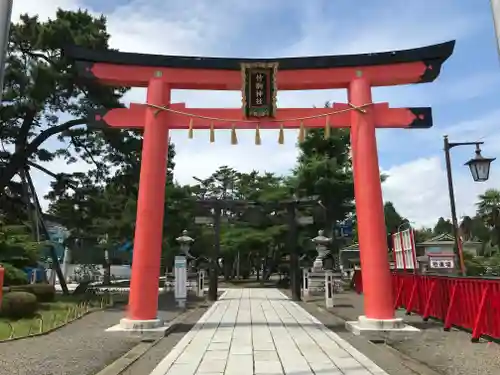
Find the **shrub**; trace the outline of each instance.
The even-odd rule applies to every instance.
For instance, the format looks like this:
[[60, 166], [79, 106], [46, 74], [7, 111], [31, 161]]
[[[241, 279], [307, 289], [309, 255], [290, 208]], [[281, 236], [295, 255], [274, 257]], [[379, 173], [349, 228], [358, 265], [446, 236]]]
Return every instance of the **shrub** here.
[[26, 284], [28, 281], [28, 277], [26, 273], [22, 270], [8, 263], [2, 263], [2, 267], [5, 269], [4, 282], [4, 286], [21, 285]]
[[36, 296], [38, 302], [50, 302], [54, 301], [56, 292], [54, 285], [40, 283], [38, 284], [31, 284], [15, 286], [11, 287], [11, 292], [25, 292], [30, 293]]
[[16, 319], [27, 318], [33, 316], [37, 310], [38, 305], [36, 296], [31, 293], [19, 291], [20, 292], [11, 292], [4, 295], [2, 302], [1, 311], [2, 315], [7, 317]]

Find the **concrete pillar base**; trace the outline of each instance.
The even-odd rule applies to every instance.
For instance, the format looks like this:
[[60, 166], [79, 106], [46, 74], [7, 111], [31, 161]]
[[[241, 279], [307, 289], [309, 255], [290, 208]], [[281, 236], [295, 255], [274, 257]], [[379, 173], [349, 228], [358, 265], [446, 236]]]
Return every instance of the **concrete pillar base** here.
[[165, 325], [161, 319], [143, 320], [134, 320], [126, 318], [120, 319], [120, 323], [113, 326], [105, 330], [107, 332], [122, 332], [145, 333], [153, 334], [157, 333], [163, 335], [172, 327], [168, 325]]
[[374, 341], [385, 341], [389, 335], [393, 338], [398, 337], [404, 337], [421, 331], [418, 328], [405, 324], [402, 318], [397, 318], [384, 320], [380, 319], [372, 319], [365, 316], [359, 316], [358, 321], [349, 321], [345, 323], [346, 329], [356, 335], [365, 337], [369, 340]]
[[164, 322], [160, 319], [144, 320], [134, 320], [126, 318], [120, 319], [120, 326], [125, 330], [135, 330], [139, 331], [141, 330], [156, 329], [164, 326]]

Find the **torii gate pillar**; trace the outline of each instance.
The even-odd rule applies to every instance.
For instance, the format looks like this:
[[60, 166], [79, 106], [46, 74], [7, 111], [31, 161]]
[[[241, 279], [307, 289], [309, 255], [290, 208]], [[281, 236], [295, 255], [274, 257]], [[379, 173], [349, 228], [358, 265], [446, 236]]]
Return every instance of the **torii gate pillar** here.
[[[125, 329], [148, 329], [162, 326], [163, 322], [157, 317], [158, 305], [158, 295], [163, 227], [165, 190], [167, 169], [168, 141], [169, 133], [168, 124], [164, 121], [165, 117], [150, 106], [146, 111], [145, 116], [137, 210], [129, 301], [127, 316], [120, 321], [121, 327]], [[150, 80], [147, 92], [147, 103], [155, 105], [169, 105], [171, 91], [167, 84], [159, 76]]]
[[[365, 315], [359, 317], [357, 321], [347, 322], [345, 326], [355, 334], [372, 335], [377, 339], [381, 332], [394, 330], [417, 331], [419, 330], [405, 325], [402, 319], [395, 318], [392, 294], [392, 283], [387, 252], [386, 227], [384, 220], [383, 202], [378, 157], [376, 135], [376, 126], [372, 108], [368, 107], [363, 110], [356, 110], [351, 112], [351, 141], [355, 196], [361, 267], [363, 274], [364, 298], [364, 305]], [[348, 90], [349, 101], [354, 106], [358, 107], [366, 103], [371, 103], [372, 99], [370, 82], [358, 71], [358, 77], [351, 81]]]

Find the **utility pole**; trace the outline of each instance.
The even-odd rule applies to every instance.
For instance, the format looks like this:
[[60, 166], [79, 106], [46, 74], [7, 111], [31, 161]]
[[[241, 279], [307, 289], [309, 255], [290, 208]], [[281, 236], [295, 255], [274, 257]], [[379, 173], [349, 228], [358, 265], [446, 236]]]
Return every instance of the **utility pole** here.
[[492, 10], [492, 14], [494, 23], [494, 27], [497, 45], [497, 49], [500, 57], [500, 0], [490, 0], [490, 2]]
[[4, 75], [6, 62], [7, 58], [7, 53], [9, 38], [9, 33], [10, 29], [11, 19], [13, 4], [13, 0], [0, 0], [0, 107], [2, 100]]

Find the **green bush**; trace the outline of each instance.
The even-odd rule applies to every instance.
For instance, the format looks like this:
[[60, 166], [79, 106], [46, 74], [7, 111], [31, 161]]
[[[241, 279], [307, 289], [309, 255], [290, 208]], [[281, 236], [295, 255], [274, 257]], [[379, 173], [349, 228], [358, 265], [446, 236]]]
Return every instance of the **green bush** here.
[[4, 286], [21, 285], [28, 283], [28, 276], [23, 270], [19, 269], [8, 263], [2, 263], [2, 267], [5, 269], [4, 282]]
[[1, 309], [0, 311], [3, 316], [10, 318], [16, 319], [27, 318], [33, 316], [37, 310], [38, 306], [37, 298], [34, 294], [26, 292], [9, 292], [3, 297]]
[[41, 284], [34, 284], [20, 285], [11, 287], [11, 292], [25, 292], [30, 293], [36, 296], [38, 302], [50, 302], [54, 301], [55, 297], [56, 291], [54, 286], [49, 284], [39, 283]]

